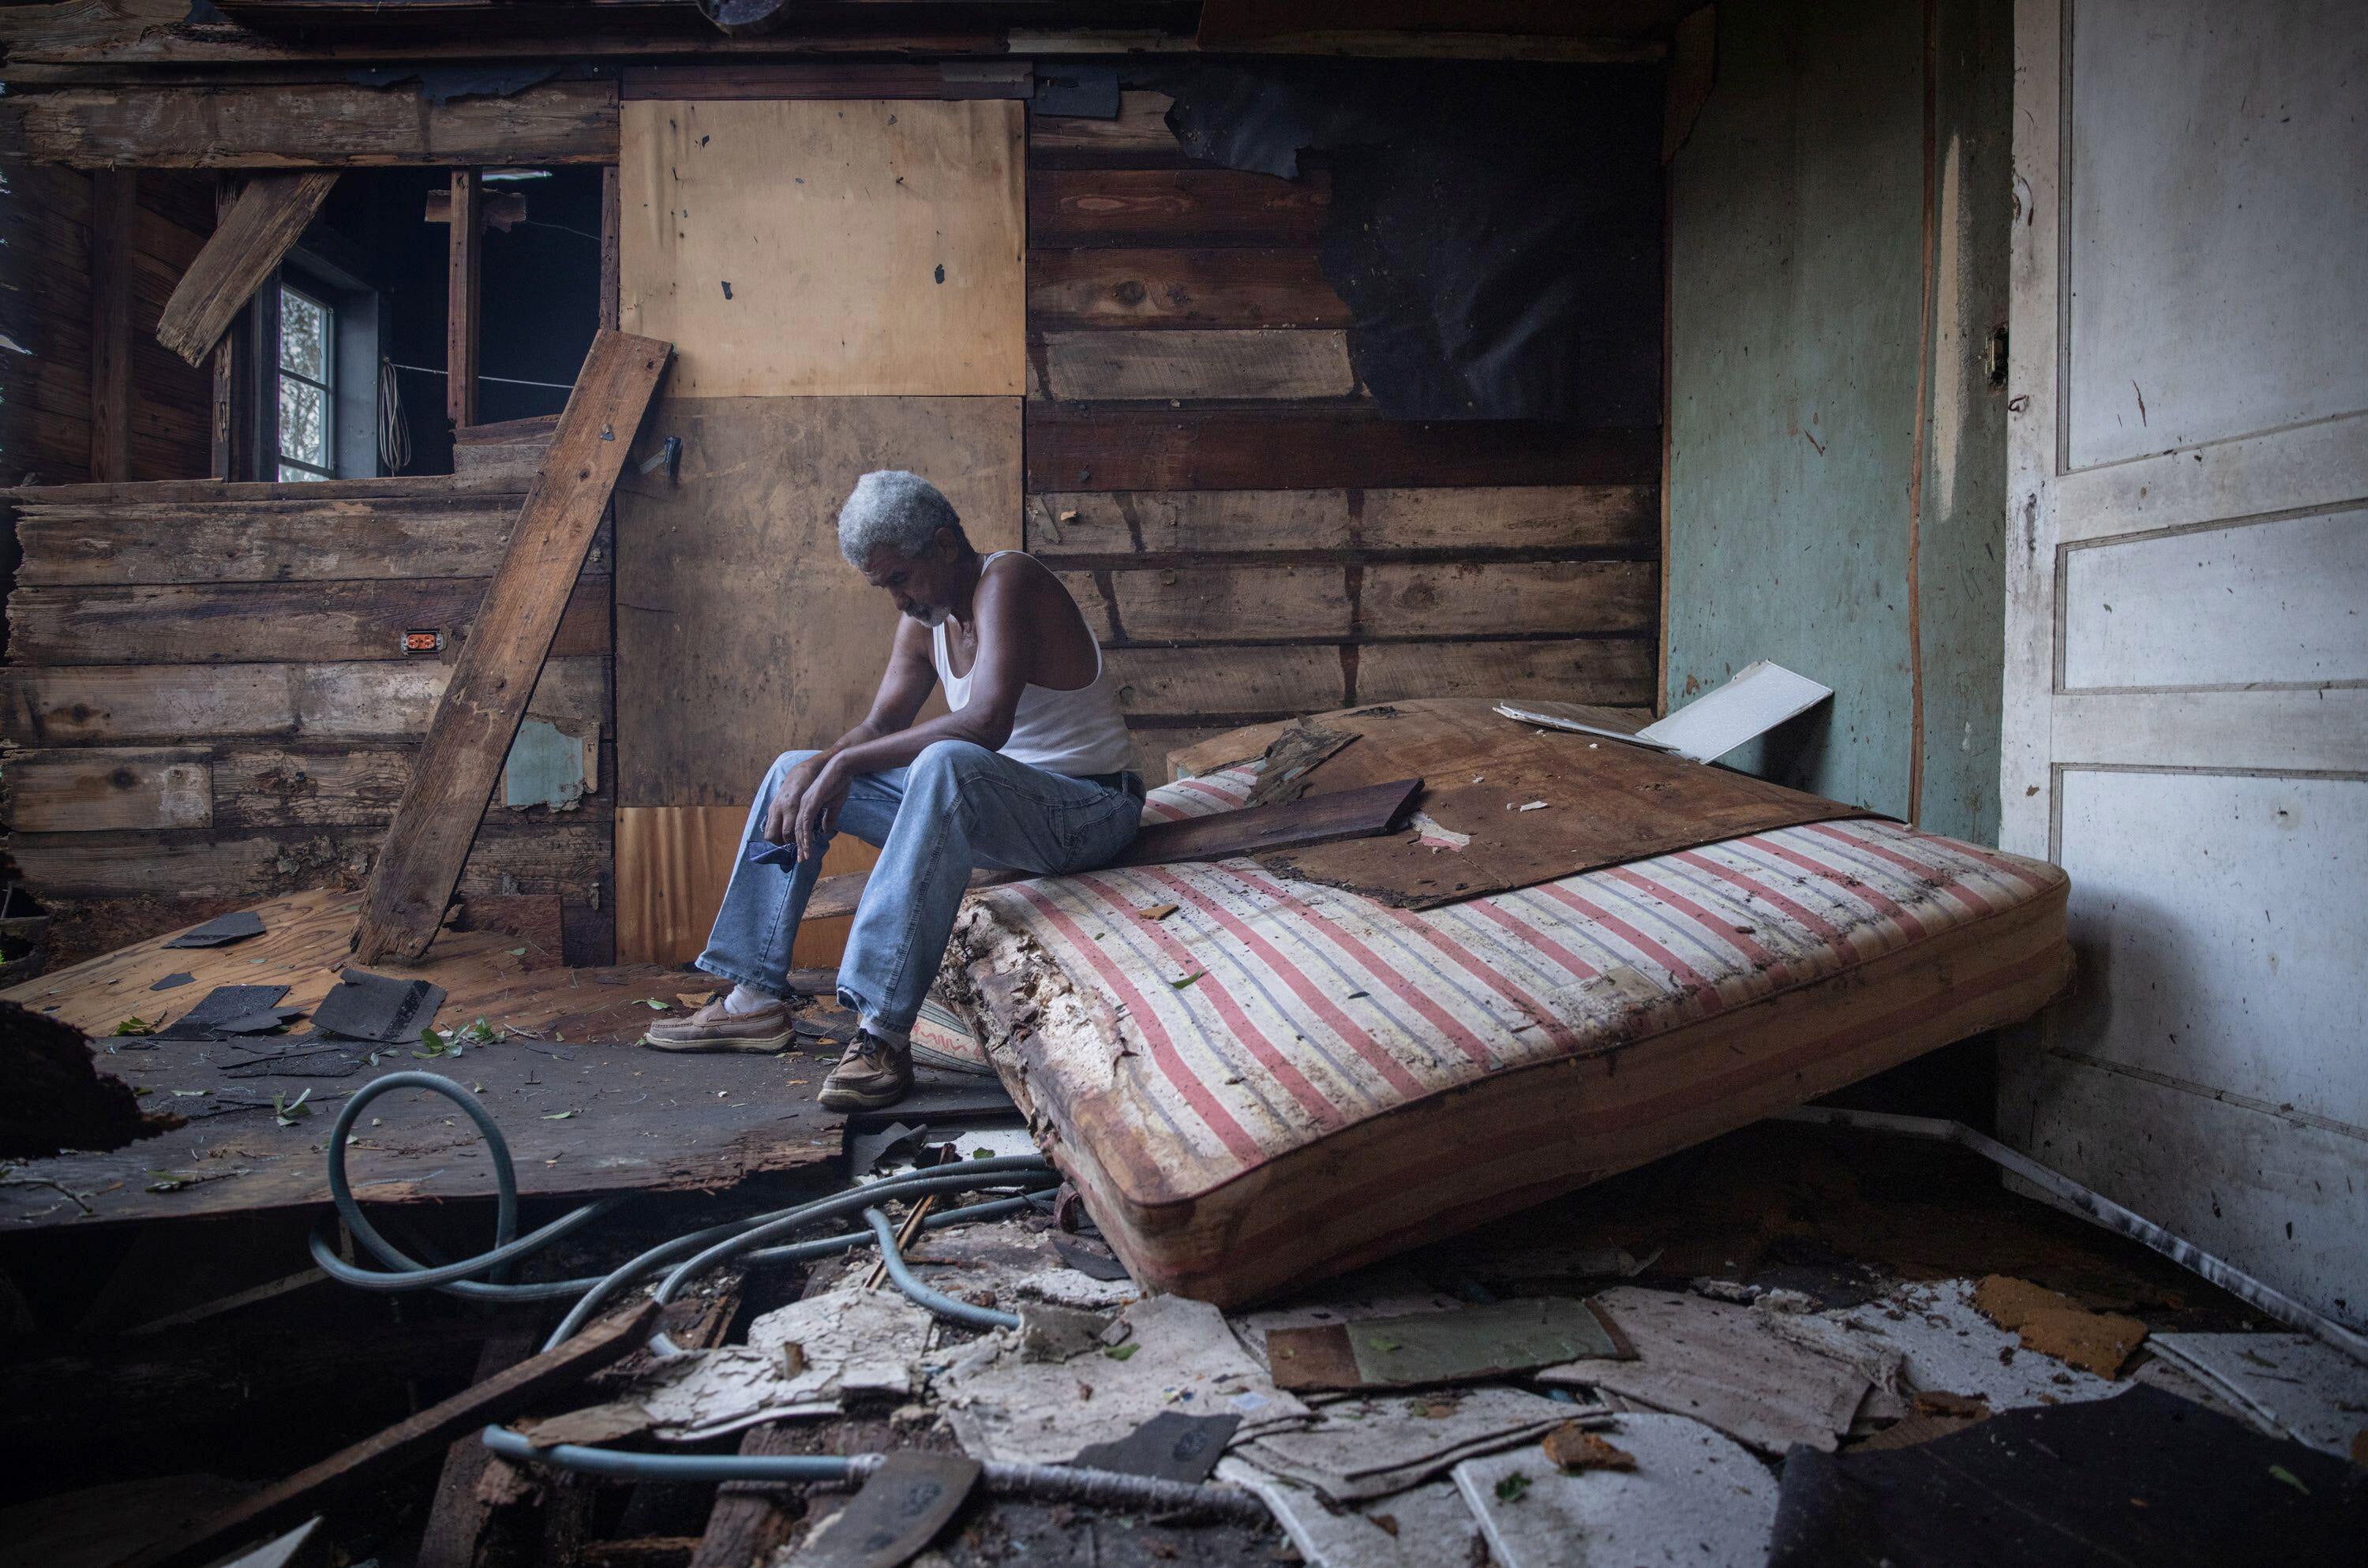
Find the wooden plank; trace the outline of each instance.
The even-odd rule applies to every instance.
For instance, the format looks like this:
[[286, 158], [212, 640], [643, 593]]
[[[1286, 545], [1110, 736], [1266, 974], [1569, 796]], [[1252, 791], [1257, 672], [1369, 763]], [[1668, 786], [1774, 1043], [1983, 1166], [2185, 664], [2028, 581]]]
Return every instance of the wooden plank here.
[[1028, 323], [1032, 333], [1133, 326], [1144, 328], [1345, 328], [1352, 324], [1351, 312], [1325, 277], [1314, 249], [1249, 249], [1030, 248], [1028, 258]]
[[1027, 549], [1052, 563], [1065, 556], [1167, 555], [1197, 556], [1218, 552], [1287, 551], [1347, 551], [1351, 541], [1349, 494], [1341, 489], [1312, 491], [1246, 491], [1053, 492], [1030, 496], [1027, 506]]
[[1565, 485], [1652, 483], [1658, 472], [1659, 439], [1654, 430], [1588, 430], [1562, 425], [1511, 421], [1393, 421], [1360, 413], [1077, 409], [1056, 403], [1030, 403], [1027, 418], [1028, 488], [1037, 491], [1265, 490], [1345, 487]]
[[[620, 806], [712, 805], [745, 802], [780, 751], [827, 744], [866, 713], [897, 621], [893, 606], [838, 557], [834, 517], [858, 475], [871, 469], [903, 466], [927, 475], [945, 492], [981, 551], [1019, 544], [1021, 403], [1015, 398], [668, 399], [662, 401], [618, 491], [618, 733]], [[685, 441], [678, 478], [637, 472], [665, 433]]]
[[1053, 491], [1030, 496], [1027, 510], [1029, 548], [1042, 556], [1205, 555], [1216, 552], [1349, 551], [1362, 557], [1410, 551], [1524, 551], [1650, 552], [1657, 537], [1657, 487], [1647, 483], [1552, 486], [1383, 488], [1359, 491], [1352, 519], [1349, 491]]
[[[416, 745], [379, 745], [336, 749], [243, 746], [218, 751], [211, 767], [213, 824], [225, 831], [244, 828], [355, 825], [382, 827], [391, 818], [416, 764]], [[511, 810], [496, 796], [488, 809], [489, 822], [598, 822], [610, 816], [606, 793], [589, 795], [563, 815], [535, 815], [535, 808]]]
[[1064, 571], [1058, 574], [1099, 635], [1111, 642], [1253, 641], [1294, 638], [1344, 638], [1351, 633], [1353, 618], [1345, 569], [1336, 566], [1278, 565], [1146, 569], [1087, 574]]
[[[527, 197], [517, 191], [481, 191], [480, 198], [480, 225], [506, 233], [528, 218]], [[427, 192], [423, 221], [436, 225], [450, 222], [451, 193], [448, 188]]]
[[13, 92], [0, 113], [0, 159], [96, 168], [124, 165], [187, 168], [333, 168], [394, 165], [460, 165], [614, 162], [618, 146], [617, 89], [611, 81], [549, 82], [507, 97], [467, 97], [430, 104], [407, 85], [384, 90], [337, 83], [77, 86]]
[[632, 103], [624, 108], [622, 312], [625, 326], [679, 345], [674, 396], [1020, 394], [1026, 385], [1021, 108], [1013, 102], [752, 102]]
[[[416, 1568], [478, 1568], [481, 1542], [495, 1507], [480, 1494], [480, 1482], [495, 1460], [476, 1432], [463, 1434], [449, 1444], [415, 1562]], [[517, 1329], [488, 1340], [481, 1351], [473, 1381], [479, 1384], [525, 1361], [535, 1353], [537, 1335]]]
[[598, 324], [602, 329], [620, 330], [621, 226], [622, 222], [620, 169], [612, 164], [601, 170], [600, 274], [598, 287]]
[[1227, 170], [1042, 169], [1032, 172], [1028, 189], [1028, 234], [1031, 244], [1040, 246], [1311, 247], [1318, 243], [1329, 203], [1329, 177], [1319, 172], [1295, 182], [1263, 174]]
[[627, 67], [619, 73], [622, 101], [718, 101], [742, 99], [916, 99], [1029, 98], [1032, 83], [1031, 68], [1025, 61], [830, 62], [809, 61], [750, 61], [723, 63]]
[[1310, 712], [1337, 709], [1350, 701], [1339, 647], [1196, 647], [1178, 649], [1112, 649], [1105, 654], [1106, 668], [1118, 682], [1121, 709], [1132, 719], [1139, 715], [1243, 715]]
[[1135, 866], [1215, 859], [1308, 848], [1388, 833], [1406, 814], [1423, 784], [1419, 778], [1406, 778], [1306, 797], [1294, 801], [1157, 823], [1145, 826], [1114, 865]]
[[[13, 835], [8, 847], [28, 887], [42, 898], [104, 899], [168, 895], [259, 899], [327, 882], [351, 887], [368, 874], [385, 834], [369, 825], [342, 830], [319, 826], [234, 831], [219, 824], [208, 829]], [[559, 894], [574, 903], [602, 896], [611, 866], [610, 825], [599, 821], [489, 822], [479, 835], [457, 887], [466, 896], [510, 893]]]
[[17, 581], [27, 587], [144, 584], [248, 583], [490, 576], [496, 567], [523, 495], [447, 494], [365, 499], [77, 505], [30, 502], [17, 508], [17, 531], [22, 556]]
[[416, 767], [417, 749], [372, 747], [328, 753], [299, 753], [278, 748], [240, 749], [220, 756], [210, 767], [215, 824], [226, 830], [261, 826], [381, 825], [389, 821]]
[[1373, 488], [1363, 493], [1360, 544], [1370, 550], [1496, 548], [1651, 551], [1657, 548], [1658, 484], [1640, 483], [1621, 484], [1440, 488]]
[[482, 182], [477, 168], [454, 168], [450, 175], [449, 207], [453, 221], [449, 224], [447, 266], [446, 415], [455, 427], [475, 425], [477, 410], [484, 238]]
[[110, 829], [204, 827], [213, 823], [211, 768], [205, 752], [189, 750], [91, 749], [21, 752], [6, 757], [6, 775], [11, 827], [17, 832], [73, 832]]
[[[684, 966], [702, 951], [739, 854], [747, 806], [621, 807], [616, 816], [617, 941], [620, 961]], [[834, 968], [843, 952], [850, 912], [814, 910], [802, 925], [792, 947], [792, 968]], [[826, 875], [860, 873], [877, 860], [877, 849], [842, 834], [825, 850], [824, 869]]]
[[320, 209], [339, 176], [335, 171], [309, 171], [296, 174], [264, 174], [249, 178], [164, 308], [156, 332], [158, 341], [194, 366], [204, 362], [237, 313], [279, 265]]
[[1358, 389], [1344, 331], [1265, 329], [1239, 331], [1180, 329], [1158, 331], [1108, 330], [1047, 333], [1043, 337], [1042, 395], [1072, 401], [1165, 399], [1272, 400], [1347, 397]]
[[1635, 707], [1649, 713], [1656, 680], [1656, 650], [1649, 640], [1634, 638], [1497, 642], [1369, 643], [1358, 650], [1355, 687], [1347, 703], [1369, 703], [1445, 697], [1559, 700]]
[[502, 566], [489, 588], [424, 746], [419, 766], [389, 831], [386, 851], [373, 873], [354, 949], [364, 963], [392, 955], [416, 958], [434, 937], [505, 755], [528, 708], [527, 697], [552, 643], [573, 584], [671, 351], [666, 344], [618, 333], [596, 335], [533, 491], [528, 496]]
[[[368, 582], [254, 583], [20, 588], [9, 597], [10, 654], [22, 663], [51, 666], [85, 664], [233, 664], [412, 659], [403, 644], [406, 631], [429, 630], [444, 633], [446, 649], [466, 652], [468, 634], [480, 618], [489, 579], [461, 577]], [[584, 574], [571, 585], [551, 646], [553, 657], [604, 653], [610, 648], [609, 578]]]
[[91, 339], [90, 478], [101, 482], [130, 479], [132, 397], [131, 357], [133, 229], [137, 212], [137, 170], [108, 170], [92, 175], [92, 222], [90, 245]]
[[[1127, 850], [1109, 864], [1122, 867], [1224, 859], [1241, 856], [1299, 850], [1384, 834], [1406, 814], [1423, 785], [1419, 778], [1409, 778], [1339, 790], [1290, 801], [1145, 824]], [[808, 909], [853, 912], [868, 881], [868, 872], [828, 877], [818, 882]], [[973, 873], [970, 886], [977, 888], [1020, 879], [1020, 873], [983, 870]]]
[[[735, 1481], [719, 1486], [704, 1529], [689, 1568], [743, 1568], [772, 1562], [777, 1552], [790, 1544], [805, 1512], [795, 1494], [783, 1487]], [[804, 1435], [794, 1423], [767, 1423], [751, 1427], [742, 1437], [738, 1452], [748, 1456], [787, 1455], [807, 1451]]]
[[1121, 92], [1119, 116], [1109, 119], [1030, 113], [1029, 131], [1030, 155], [1108, 155], [1117, 158], [1180, 152], [1179, 144], [1165, 121], [1172, 99], [1167, 94], [1130, 88]]
[[1591, 632], [1650, 632], [1657, 624], [1657, 567], [1650, 562], [1600, 561], [1577, 562], [1385, 563], [1364, 567], [1359, 627], [1369, 634], [1402, 638]]
[[[240, 736], [330, 740], [414, 739], [425, 733], [455, 667], [430, 661], [326, 664], [268, 664], [240, 665], [92, 665], [48, 669], [0, 667], [0, 695], [6, 698], [5, 737], [20, 744], [51, 745], [167, 743]], [[607, 703], [608, 660], [586, 657], [550, 661], [536, 683], [526, 711], [575, 733], [603, 723]]]
[[523, 487], [506, 480], [473, 483], [461, 475], [422, 474], [296, 483], [226, 481], [216, 478], [142, 481], [127, 483], [29, 483], [0, 488], [0, 497], [14, 502], [98, 506], [102, 506], [285, 501], [324, 502], [335, 500], [393, 498], [419, 499], [466, 494], [518, 494]]
[[594, 1323], [575, 1337], [418, 1413], [409, 1419], [258, 1493], [186, 1534], [142, 1551], [128, 1561], [125, 1568], [194, 1568], [252, 1539], [287, 1528], [477, 1427], [510, 1421], [553, 1395], [564, 1392], [638, 1348], [655, 1327], [662, 1309], [646, 1300], [609, 1318]]

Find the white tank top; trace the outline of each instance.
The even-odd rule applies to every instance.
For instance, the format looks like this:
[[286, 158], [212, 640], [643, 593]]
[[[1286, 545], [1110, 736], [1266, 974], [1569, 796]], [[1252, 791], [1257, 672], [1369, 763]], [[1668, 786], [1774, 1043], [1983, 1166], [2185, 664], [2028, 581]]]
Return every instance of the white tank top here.
[[[1013, 760], [1048, 771], [1082, 778], [1133, 769], [1135, 751], [1119, 710], [1116, 684], [1108, 677], [1097, 638], [1095, 678], [1084, 687], [1064, 690], [1026, 684], [1016, 708], [1011, 731], [1000, 752]], [[975, 664], [970, 674], [958, 676], [951, 670], [946, 625], [942, 620], [932, 629], [933, 661], [951, 710], [967, 707]], [[1003, 556], [1023, 554], [1015, 551], [997, 551], [985, 557], [981, 573]]]

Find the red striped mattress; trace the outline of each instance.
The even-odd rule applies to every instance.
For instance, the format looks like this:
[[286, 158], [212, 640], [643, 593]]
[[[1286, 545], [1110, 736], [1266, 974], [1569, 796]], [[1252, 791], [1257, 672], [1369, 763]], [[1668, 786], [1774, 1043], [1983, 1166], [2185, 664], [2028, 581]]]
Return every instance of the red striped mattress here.
[[[976, 893], [958, 929], [947, 977], [1004, 1080], [1111, 1241], [1144, 1283], [1232, 1305], [1429, 1239], [1726, 1131], [1952, 1040], [2030, 1015], [2068, 978], [2064, 874], [2055, 867], [1874, 820], [1786, 827], [1418, 913], [1276, 874], [1249, 860], [1112, 870], [1010, 884]], [[1147, 822], [1237, 807], [1255, 780], [1254, 766], [1164, 786], [1146, 801]]]

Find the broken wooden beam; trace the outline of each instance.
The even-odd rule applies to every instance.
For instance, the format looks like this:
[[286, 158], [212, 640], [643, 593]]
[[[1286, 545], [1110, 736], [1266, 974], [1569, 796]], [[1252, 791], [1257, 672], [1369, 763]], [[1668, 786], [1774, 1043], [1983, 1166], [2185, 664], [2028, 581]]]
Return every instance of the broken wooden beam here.
[[318, 211], [339, 176], [335, 170], [313, 170], [292, 174], [266, 174], [254, 176], [232, 202], [216, 229], [181, 278], [160, 313], [157, 340], [193, 366], [203, 364], [235, 316], [276, 268]]
[[420, 958], [435, 937], [625, 458], [673, 350], [668, 343], [605, 330], [597, 335], [519, 516], [502, 564], [489, 585], [394, 816], [370, 883], [352, 946], [363, 963]]
[[[1420, 778], [1408, 778], [1266, 806], [1223, 812], [1145, 825], [1127, 850], [1110, 865], [1123, 867], [1212, 860], [1301, 848], [1387, 833], [1398, 824], [1422, 786]], [[803, 915], [807, 919], [844, 916], [856, 913], [870, 873], [856, 872], [818, 880]], [[1015, 873], [977, 872], [970, 880], [973, 889], [1022, 879]]]
[[[474, 1568], [482, 1559], [482, 1541], [493, 1522], [498, 1506], [485, 1495], [480, 1483], [495, 1458], [472, 1429], [450, 1442], [415, 1562], [415, 1568]], [[490, 1339], [483, 1346], [474, 1378], [479, 1385], [520, 1365], [534, 1354], [535, 1335], [517, 1330]]]
[[[512, 191], [487, 191], [483, 194], [481, 204], [481, 224], [506, 232], [527, 221], [528, 207], [526, 195]], [[427, 223], [449, 223], [450, 220], [452, 192], [446, 189], [428, 191], [423, 213]]]
[[643, 1301], [632, 1310], [594, 1324], [581, 1334], [269, 1487], [210, 1519], [193, 1530], [163, 1541], [126, 1560], [120, 1568], [196, 1568], [241, 1545], [295, 1523], [474, 1428], [507, 1422], [630, 1354], [644, 1342], [663, 1310], [655, 1301]]
[[409, 87], [379, 88], [346, 83], [233, 82], [43, 86], [11, 91], [0, 108], [0, 162], [63, 164], [80, 168], [113, 167], [324, 169], [348, 166], [610, 164], [619, 156], [618, 94], [614, 81], [549, 81], [513, 94], [428, 102]]

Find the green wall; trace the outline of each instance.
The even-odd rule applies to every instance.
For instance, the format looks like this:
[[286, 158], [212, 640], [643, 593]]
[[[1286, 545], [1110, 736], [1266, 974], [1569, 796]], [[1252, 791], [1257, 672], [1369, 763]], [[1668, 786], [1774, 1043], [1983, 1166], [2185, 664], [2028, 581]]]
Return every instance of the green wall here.
[[[1671, 172], [1671, 321], [1668, 701], [1675, 708], [1758, 658], [1770, 658], [1836, 688], [1835, 701], [1727, 761], [1857, 805], [1908, 815], [1914, 753], [1923, 751], [1919, 821], [1939, 832], [1995, 842], [2003, 609], [2004, 392], [1987, 384], [1990, 329], [2005, 320], [2010, 198], [2008, 148], [2011, 46], [2009, 0], [1935, 0], [1930, 45], [1935, 132], [1927, 156], [1927, 11], [1904, 0], [1719, 0], [1716, 84]], [[1909, 589], [1914, 536], [1925, 722], [1916, 733]], [[1929, 355], [1924, 258], [1928, 171], [1933, 215]], [[1911, 528], [1911, 495], [1921, 471], [1921, 519]], [[1918, 392], [1926, 398], [1926, 436], [1918, 443]]]

